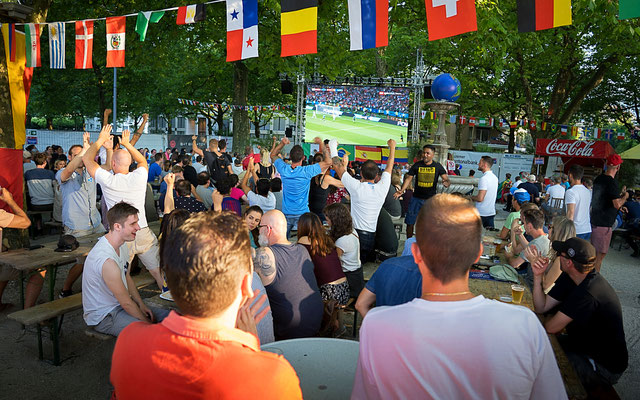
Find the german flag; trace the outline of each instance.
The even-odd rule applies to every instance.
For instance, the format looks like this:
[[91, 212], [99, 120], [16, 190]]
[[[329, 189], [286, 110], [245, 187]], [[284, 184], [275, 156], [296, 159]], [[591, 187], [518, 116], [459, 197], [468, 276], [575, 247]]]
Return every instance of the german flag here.
[[572, 24], [571, 4], [571, 0], [517, 0], [517, 9], [518, 29], [520, 33], [537, 31]]
[[281, 57], [296, 55], [317, 53], [317, 12], [318, 0], [281, 0]]

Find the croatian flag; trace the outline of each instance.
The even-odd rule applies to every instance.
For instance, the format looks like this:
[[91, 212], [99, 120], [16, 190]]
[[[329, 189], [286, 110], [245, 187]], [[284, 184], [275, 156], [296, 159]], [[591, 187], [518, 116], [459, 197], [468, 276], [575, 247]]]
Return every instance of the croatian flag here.
[[359, 50], [378, 47], [383, 47], [388, 45], [388, 0], [348, 0], [351, 50]]
[[227, 61], [235, 61], [250, 58], [258, 57], [258, 11], [257, 0], [227, 0]]

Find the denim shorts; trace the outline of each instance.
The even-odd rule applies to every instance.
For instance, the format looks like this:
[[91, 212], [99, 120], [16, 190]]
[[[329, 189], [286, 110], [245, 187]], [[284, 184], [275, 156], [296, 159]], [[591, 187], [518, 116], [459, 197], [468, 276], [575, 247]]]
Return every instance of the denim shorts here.
[[427, 199], [422, 199], [414, 197], [411, 199], [405, 219], [405, 223], [408, 225], [414, 225], [416, 221], [419, 212]]

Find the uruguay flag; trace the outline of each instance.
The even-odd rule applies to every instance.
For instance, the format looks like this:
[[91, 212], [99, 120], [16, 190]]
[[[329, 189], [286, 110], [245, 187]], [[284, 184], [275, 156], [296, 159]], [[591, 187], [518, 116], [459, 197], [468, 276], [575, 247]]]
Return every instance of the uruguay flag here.
[[388, 45], [388, 0], [348, 0], [350, 31], [351, 50], [359, 50], [378, 47], [383, 47]]
[[257, 0], [227, 0], [227, 61], [235, 61], [249, 58], [258, 57], [258, 11]]
[[65, 23], [63, 22], [48, 23], [50, 55], [50, 69], [66, 69], [65, 62]]

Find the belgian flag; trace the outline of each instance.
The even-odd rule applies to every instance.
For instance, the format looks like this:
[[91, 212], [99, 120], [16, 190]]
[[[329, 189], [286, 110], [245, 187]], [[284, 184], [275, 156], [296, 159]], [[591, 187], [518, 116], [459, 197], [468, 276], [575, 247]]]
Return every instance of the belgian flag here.
[[281, 0], [281, 57], [296, 55], [317, 53], [317, 12], [318, 0]]
[[566, 25], [571, 25], [572, 21], [571, 8], [571, 0], [517, 0], [517, 11], [518, 29], [520, 33], [543, 30]]

